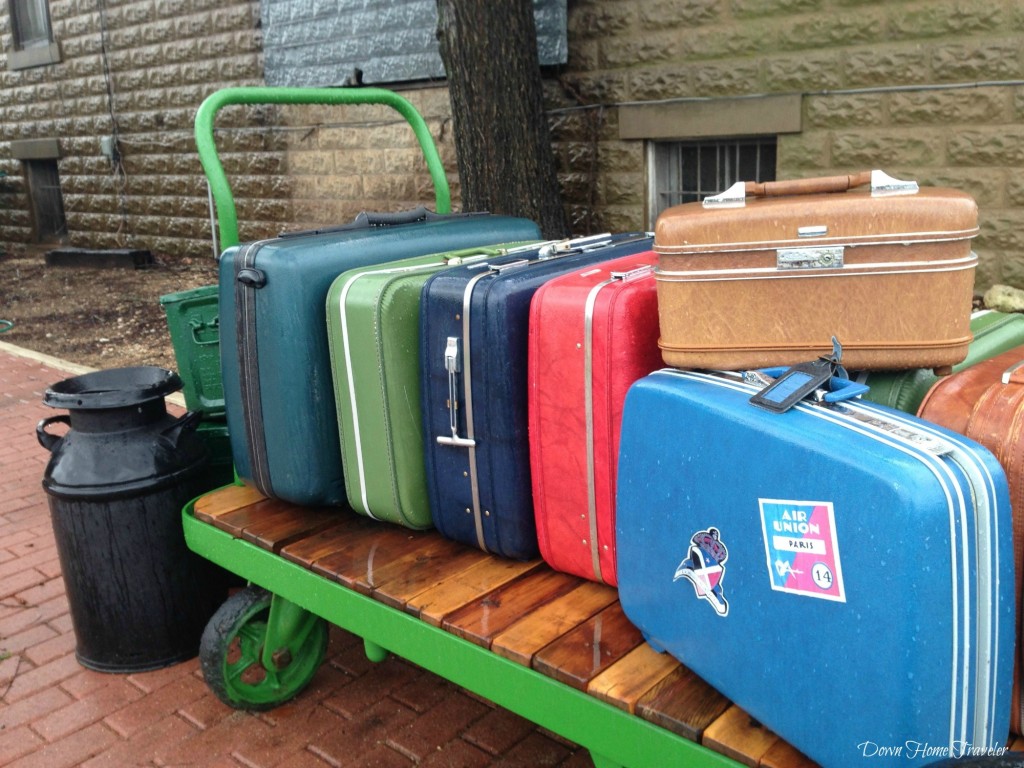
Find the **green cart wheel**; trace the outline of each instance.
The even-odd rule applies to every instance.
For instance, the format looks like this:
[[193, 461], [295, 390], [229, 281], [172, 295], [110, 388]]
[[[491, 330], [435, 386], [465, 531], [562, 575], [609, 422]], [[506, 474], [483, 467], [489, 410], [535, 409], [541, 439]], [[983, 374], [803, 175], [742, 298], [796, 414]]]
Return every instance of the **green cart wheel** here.
[[324, 620], [307, 612], [292, 613], [292, 620], [278, 642], [278, 648], [268, 650], [266, 646], [272, 621], [273, 594], [261, 588], [249, 587], [234, 594], [224, 602], [207, 624], [200, 643], [200, 663], [207, 684], [222, 701], [233, 708], [248, 710], [269, 710], [293, 698], [304, 689], [316, 672], [325, 656], [329, 637], [329, 626]]

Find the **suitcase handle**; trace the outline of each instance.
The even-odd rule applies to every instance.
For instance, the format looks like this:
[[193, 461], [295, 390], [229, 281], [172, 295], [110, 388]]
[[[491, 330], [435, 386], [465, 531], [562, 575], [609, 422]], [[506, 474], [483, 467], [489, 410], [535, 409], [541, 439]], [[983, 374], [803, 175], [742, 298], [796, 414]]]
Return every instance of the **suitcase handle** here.
[[422, 205], [408, 211], [390, 212], [362, 212], [355, 217], [354, 223], [367, 227], [395, 226], [443, 218], [438, 214], [434, 214]]
[[1001, 374], [1001, 382], [1003, 385], [1024, 383], [1024, 361], [1020, 361], [1007, 369]]
[[896, 179], [878, 169], [854, 174], [765, 182], [738, 182], [719, 194], [704, 198], [702, 205], [706, 208], [741, 207], [745, 205], [747, 197], [775, 197], [845, 192], [854, 188], [870, 184], [872, 196], [916, 194], [920, 188], [916, 182]]
[[471, 448], [476, 446], [475, 440], [468, 437], [461, 437], [458, 433], [458, 375], [461, 371], [459, 342], [458, 337], [448, 337], [444, 354], [445, 369], [448, 375], [448, 395], [447, 406], [449, 413], [451, 436], [436, 436], [437, 444]]
[[430, 211], [422, 205], [412, 209], [394, 212], [372, 212], [362, 211], [354, 217], [353, 221], [341, 225], [303, 230], [298, 230], [279, 233], [278, 238], [292, 238], [385, 227], [432, 221], [437, 221], [476, 216], [486, 216], [488, 212], [471, 212], [440, 214]]
[[746, 196], [759, 196], [770, 197], [841, 192], [871, 183], [872, 179], [872, 171], [867, 171], [852, 175], [842, 175], [802, 179], [795, 179], [767, 182], [744, 182], [744, 188]]

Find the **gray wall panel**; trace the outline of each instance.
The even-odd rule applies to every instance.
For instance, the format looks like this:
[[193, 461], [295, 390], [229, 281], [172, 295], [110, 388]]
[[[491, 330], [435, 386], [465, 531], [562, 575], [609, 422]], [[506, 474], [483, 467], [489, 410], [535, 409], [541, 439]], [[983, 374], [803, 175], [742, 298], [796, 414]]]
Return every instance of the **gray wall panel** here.
[[[363, 71], [363, 83], [388, 83], [445, 77], [436, 38], [436, 0], [261, 0], [261, 18], [264, 35], [265, 79], [269, 85], [298, 87], [340, 85], [357, 67]], [[533, 0], [538, 31], [538, 50], [542, 65], [564, 64], [567, 59], [566, 0]]]

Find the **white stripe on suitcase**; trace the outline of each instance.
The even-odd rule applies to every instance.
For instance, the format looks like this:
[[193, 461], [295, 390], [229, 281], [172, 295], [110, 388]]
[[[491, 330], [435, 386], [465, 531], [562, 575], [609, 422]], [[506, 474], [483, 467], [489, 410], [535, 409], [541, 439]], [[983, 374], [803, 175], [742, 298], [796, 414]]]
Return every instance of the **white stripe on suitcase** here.
[[[356, 448], [356, 462], [360, 494], [363, 510], [371, 519], [380, 520], [372, 512], [368, 500], [366, 476], [354, 377], [354, 371], [348, 326], [348, 318], [345, 309], [349, 292], [358, 279], [371, 275], [411, 273], [422, 270], [432, 269], [445, 265], [444, 261], [424, 265], [409, 266], [398, 268], [372, 270], [356, 274], [346, 281], [339, 295], [337, 310], [339, 314], [342, 341], [353, 426], [353, 438]], [[378, 343], [378, 370], [382, 368], [383, 364], [379, 356], [380, 347]]]
[[594, 309], [598, 295], [602, 289], [620, 279], [613, 276], [592, 287], [587, 297], [584, 309], [584, 399], [586, 432], [587, 514], [592, 566], [595, 578], [602, 583], [606, 583], [601, 570], [596, 501], [596, 470], [594, 452], [595, 441], [594, 430], [593, 373], [593, 321]]
[[587, 509], [592, 565], [595, 578], [602, 583], [606, 583], [601, 569], [596, 494], [596, 474], [593, 387], [593, 327], [594, 311], [598, 295], [605, 287], [616, 283], [653, 275], [654, 267], [645, 265], [625, 272], [611, 272], [609, 278], [595, 285], [586, 298], [584, 310], [584, 379], [586, 442], [587, 494], [588, 505]]
[[776, 267], [715, 270], [677, 271], [657, 269], [656, 276], [660, 282], [716, 282], [773, 279], [857, 277], [897, 274], [902, 275], [959, 271], [976, 268], [978, 257], [972, 252], [969, 257], [933, 262], [908, 262], [845, 264], [838, 268], [809, 269], [805, 272], [794, 270], [780, 270]]
[[[994, 575], [984, 591], [978, 584], [979, 600], [977, 615], [980, 636], [977, 651], [977, 668], [981, 670], [992, 669], [991, 675], [983, 675], [979, 681], [982, 689], [976, 696], [980, 701], [987, 691], [985, 707], [976, 707], [974, 728], [975, 738], [981, 729], [989, 743], [998, 736], [994, 731], [994, 721], [989, 715], [995, 711], [996, 687], [989, 682], [999, 679], [998, 659], [999, 655], [999, 612], [994, 607], [998, 602], [1000, 565], [999, 550], [999, 537], [1013, 534], [1000, 528], [994, 479], [985, 464], [978, 461], [970, 447], [957, 436], [939, 435], [938, 431], [926, 423], [911, 422], [906, 414], [891, 414], [894, 421], [902, 422], [937, 436], [957, 446], [957, 463], [968, 476], [974, 476], [973, 488], [987, 488], [987, 494], [975, 493], [977, 536], [976, 554], [980, 566], [987, 560], [990, 567], [978, 567], [979, 582], [989, 575]], [[987, 606], [980, 596], [986, 592], [988, 596]], [[984, 508], [988, 514], [980, 514]]]

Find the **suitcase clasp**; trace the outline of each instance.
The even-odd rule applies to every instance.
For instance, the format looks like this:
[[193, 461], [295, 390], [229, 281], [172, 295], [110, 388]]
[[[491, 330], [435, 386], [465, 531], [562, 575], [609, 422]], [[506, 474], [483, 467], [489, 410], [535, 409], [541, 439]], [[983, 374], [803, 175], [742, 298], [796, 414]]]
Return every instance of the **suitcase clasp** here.
[[459, 338], [451, 335], [447, 339], [444, 354], [444, 366], [448, 376], [448, 395], [447, 406], [449, 411], [451, 436], [437, 436], [435, 441], [439, 444], [463, 447], [475, 447], [475, 440], [468, 438], [464, 438], [458, 435], [458, 401], [457, 396], [458, 384], [457, 377], [461, 370], [460, 359]]
[[528, 266], [530, 262], [526, 259], [519, 259], [509, 262], [494, 264], [487, 264], [486, 266], [493, 272], [499, 274]]
[[628, 270], [620, 271], [613, 271], [610, 273], [611, 279], [626, 282], [651, 275], [654, 271], [653, 265], [643, 265]]
[[602, 233], [600, 234], [580, 237], [551, 242], [542, 246], [538, 252], [538, 260], [545, 260], [598, 249], [608, 245], [612, 242], [610, 233]]
[[841, 269], [844, 264], [844, 249], [841, 245], [832, 247], [809, 247], [782, 249], [777, 249], [777, 270], [808, 269]]

